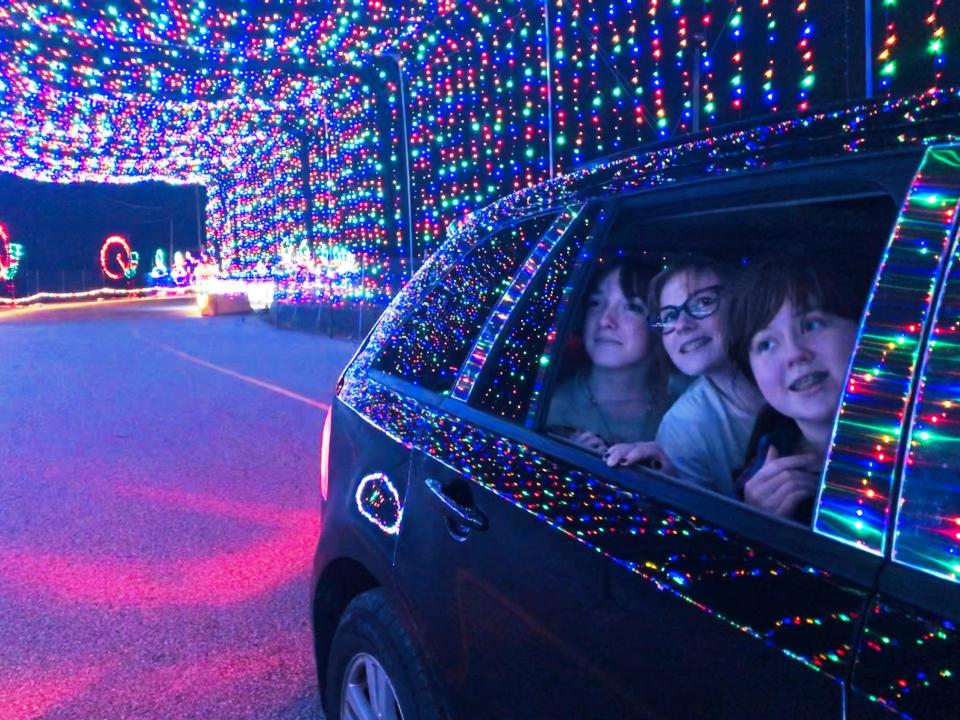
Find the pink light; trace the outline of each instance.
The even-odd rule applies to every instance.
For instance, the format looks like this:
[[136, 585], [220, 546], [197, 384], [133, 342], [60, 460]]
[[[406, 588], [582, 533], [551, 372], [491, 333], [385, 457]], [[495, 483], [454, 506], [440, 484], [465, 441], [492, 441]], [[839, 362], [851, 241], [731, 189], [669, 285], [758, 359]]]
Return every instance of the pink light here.
[[71, 606], [80, 603], [118, 607], [160, 608], [175, 606], [224, 606], [256, 598], [292, 581], [309, 570], [313, 549], [319, 535], [319, 524], [315, 511], [297, 511], [250, 503], [240, 503], [189, 493], [122, 485], [118, 490], [123, 495], [148, 499], [157, 505], [179, 510], [244, 520], [274, 528], [272, 533], [247, 547], [202, 558], [179, 558], [167, 561], [118, 560], [105, 557], [80, 557], [30, 549], [0, 548], [0, 564], [6, 577], [26, 588], [52, 596]]

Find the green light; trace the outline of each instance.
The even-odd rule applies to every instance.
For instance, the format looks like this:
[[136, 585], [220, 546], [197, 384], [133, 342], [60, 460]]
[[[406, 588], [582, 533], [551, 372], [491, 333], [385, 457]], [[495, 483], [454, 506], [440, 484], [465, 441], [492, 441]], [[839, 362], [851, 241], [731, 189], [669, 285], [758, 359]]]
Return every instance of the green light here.
[[801, 83], [802, 87], [809, 88], [813, 86], [816, 77], [812, 74], [810, 74], [805, 76]]
[[942, 38], [937, 38], [932, 40], [928, 46], [928, 52], [932, 54], [938, 55], [942, 54], [943, 50], [943, 43]]
[[895, 75], [897, 71], [896, 65], [896, 61], [894, 60], [887, 63], [881, 68], [880, 73], [881, 76], [887, 76], [887, 77]]

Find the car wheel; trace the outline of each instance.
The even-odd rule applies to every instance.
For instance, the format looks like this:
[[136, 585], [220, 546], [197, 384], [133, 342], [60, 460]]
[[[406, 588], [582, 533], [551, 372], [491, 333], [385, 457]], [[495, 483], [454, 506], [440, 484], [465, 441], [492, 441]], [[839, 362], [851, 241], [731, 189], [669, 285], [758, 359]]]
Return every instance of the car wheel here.
[[416, 655], [411, 641], [380, 590], [372, 590], [355, 597], [344, 611], [332, 641], [327, 672], [326, 695], [324, 704], [327, 720], [365, 720], [372, 717], [381, 720], [438, 720], [439, 715], [429, 689], [426, 674]]

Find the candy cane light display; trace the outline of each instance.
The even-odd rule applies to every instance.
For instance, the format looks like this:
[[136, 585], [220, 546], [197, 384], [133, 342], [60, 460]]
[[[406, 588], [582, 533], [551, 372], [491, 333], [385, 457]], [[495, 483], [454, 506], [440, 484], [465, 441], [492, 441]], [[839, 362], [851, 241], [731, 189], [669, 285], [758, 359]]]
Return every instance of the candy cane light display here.
[[100, 263], [102, 271], [108, 279], [116, 281], [133, 278], [136, 273], [139, 261], [138, 253], [131, 250], [129, 243], [123, 236], [113, 235], [106, 238], [100, 250]]

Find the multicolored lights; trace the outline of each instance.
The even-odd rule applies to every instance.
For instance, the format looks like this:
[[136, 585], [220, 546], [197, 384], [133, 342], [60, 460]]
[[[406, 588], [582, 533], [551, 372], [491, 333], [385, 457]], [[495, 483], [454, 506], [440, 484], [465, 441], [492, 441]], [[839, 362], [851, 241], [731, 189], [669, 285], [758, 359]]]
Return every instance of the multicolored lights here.
[[7, 231], [4, 226], [0, 223], [0, 282], [8, 283], [12, 281], [16, 275], [19, 268], [19, 264], [23, 256], [23, 249], [22, 245], [11, 242]]
[[105, 277], [112, 281], [128, 280], [132, 279], [136, 273], [139, 262], [139, 257], [137, 251], [132, 251], [128, 242], [123, 236], [113, 235], [106, 238], [100, 249], [100, 266]]
[[[357, 259], [358, 271], [345, 282], [319, 290], [321, 301], [381, 303], [392, 296], [439, 243], [448, 223], [500, 196], [633, 145], [776, 111], [796, 110], [863, 95], [863, 54], [834, 52], [850, 34], [847, 3], [757, 0], [592, 0], [548, 1], [354, 3], [283, 0], [256, 6], [211, 0], [186, 6], [153, 0], [55, 0], [9, 0], [0, 10], [0, 171], [47, 181], [135, 182], [144, 178], [206, 187], [207, 252], [227, 278], [256, 278], [263, 267], [287, 287], [290, 300], [317, 300], [317, 290], [301, 291], [295, 277], [279, 268], [293, 247], [324, 263], [341, 247]], [[875, 24], [871, 29], [879, 91], [899, 95], [956, 82], [959, 68], [951, 59], [950, 28], [960, 25], [957, 6], [937, 0], [908, 3], [873, 0]]]

